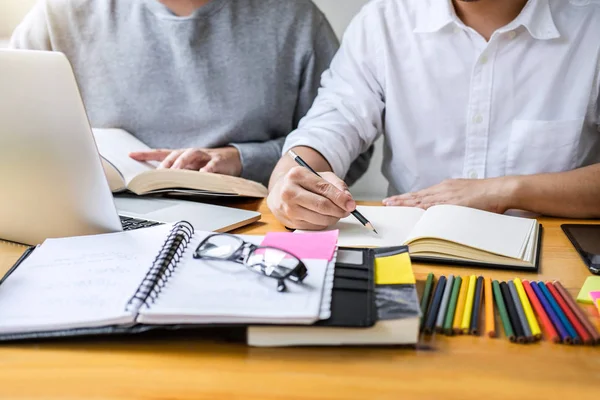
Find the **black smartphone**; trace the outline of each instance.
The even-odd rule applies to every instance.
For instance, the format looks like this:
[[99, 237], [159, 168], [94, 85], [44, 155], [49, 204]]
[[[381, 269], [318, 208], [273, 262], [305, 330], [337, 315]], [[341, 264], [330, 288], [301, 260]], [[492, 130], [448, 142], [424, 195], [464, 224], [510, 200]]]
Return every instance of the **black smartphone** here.
[[596, 275], [600, 275], [600, 225], [567, 224], [561, 225], [562, 229], [573, 245], [591, 272]]

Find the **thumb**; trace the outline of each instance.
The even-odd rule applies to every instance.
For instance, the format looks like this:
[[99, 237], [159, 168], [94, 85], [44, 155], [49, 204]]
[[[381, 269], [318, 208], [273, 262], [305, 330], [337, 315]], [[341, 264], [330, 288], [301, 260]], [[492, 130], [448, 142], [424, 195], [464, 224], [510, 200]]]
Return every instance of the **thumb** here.
[[[327, 172], [319, 175], [324, 179], [332, 185], [338, 190], [344, 194], [341, 199], [338, 199], [343, 201], [343, 209], [350, 212], [354, 211], [356, 208], [356, 203], [353, 198], [346, 183], [341, 179], [331, 172]], [[339, 203], [339, 200], [334, 202]]]

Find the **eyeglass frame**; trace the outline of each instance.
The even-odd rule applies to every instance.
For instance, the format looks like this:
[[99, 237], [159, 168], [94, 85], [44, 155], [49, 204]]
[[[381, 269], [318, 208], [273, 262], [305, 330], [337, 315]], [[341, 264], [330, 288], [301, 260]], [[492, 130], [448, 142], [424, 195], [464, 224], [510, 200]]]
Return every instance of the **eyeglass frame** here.
[[[308, 274], [308, 270], [306, 266], [299, 257], [290, 252], [277, 247], [267, 246], [258, 246], [237, 236], [225, 233], [216, 233], [208, 236], [199, 244], [193, 254], [193, 259], [201, 259], [217, 261], [231, 261], [242, 265], [256, 273], [261, 275], [278, 281], [277, 291], [282, 292], [287, 290], [284, 280], [288, 279], [295, 283], [302, 283]], [[258, 250], [267, 250], [269, 249], [276, 250], [292, 257], [298, 261], [297, 266], [292, 269], [279, 264], [277, 266], [281, 268], [289, 269], [288, 273], [281, 277], [267, 275], [264, 270], [265, 264], [258, 264], [250, 265], [248, 262], [249, 257]], [[217, 257], [203, 256], [199, 254], [199, 250], [212, 238], [221, 236], [232, 238], [239, 242], [240, 246], [228, 257]], [[252, 268], [257, 265], [261, 266], [260, 273]], [[244, 250], [247, 250], [247, 254], [244, 256]]]

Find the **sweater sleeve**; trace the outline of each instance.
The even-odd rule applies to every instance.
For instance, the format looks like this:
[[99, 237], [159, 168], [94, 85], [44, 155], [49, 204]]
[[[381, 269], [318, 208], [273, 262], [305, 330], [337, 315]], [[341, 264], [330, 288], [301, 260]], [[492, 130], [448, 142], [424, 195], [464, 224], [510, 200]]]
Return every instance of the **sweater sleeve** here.
[[46, 1], [38, 1], [15, 30], [10, 41], [10, 48], [17, 49], [24, 49], [49, 51], [53, 50], [51, 43], [51, 34], [49, 30], [47, 10]]
[[[293, 128], [297, 128], [299, 122], [309, 110], [319, 90], [321, 76], [327, 69], [339, 46], [339, 41], [327, 19], [323, 15], [315, 34], [312, 51], [308, 57], [303, 69], [298, 95], [298, 99], [294, 113]], [[283, 146], [286, 140], [285, 136], [270, 141], [259, 143], [232, 143], [231, 145], [237, 148], [241, 155], [242, 169], [242, 177], [260, 182], [266, 185], [275, 166], [281, 157]]]

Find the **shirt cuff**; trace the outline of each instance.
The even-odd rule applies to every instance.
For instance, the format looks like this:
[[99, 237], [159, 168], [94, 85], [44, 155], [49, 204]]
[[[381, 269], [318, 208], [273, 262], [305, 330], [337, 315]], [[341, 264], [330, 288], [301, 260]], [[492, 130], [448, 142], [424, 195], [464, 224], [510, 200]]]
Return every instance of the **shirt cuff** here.
[[[327, 161], [331, 167], [335, 175], [342, 178], [346, 176], [349, 168], [349, 163], [342, 159], [340, 155], [329, 148], [331, 147], [317, 140], [318, 134], [306, 132], [306, 135], [301, 134], [297, 130], [297, 132], [290, 134], [284, 145], [282, 154], [286, 155], [288, 151], [296, 147], [309, 147], [320, 153]], [[293, 137], [297, 135], [301, 137]], [[311, 136], [309, 138], [303, 136]]]

